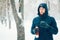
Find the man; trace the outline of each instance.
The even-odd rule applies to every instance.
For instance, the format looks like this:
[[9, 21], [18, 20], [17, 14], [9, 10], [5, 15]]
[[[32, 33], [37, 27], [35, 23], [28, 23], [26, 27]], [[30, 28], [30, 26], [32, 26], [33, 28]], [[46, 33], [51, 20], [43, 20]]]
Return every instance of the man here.
[[35, 35], [36, 35], [37, 30], [36, 32], [36, 25], [39, 29], [38, 33], [39, 32], [38, 36], [39, 34], [39, 37], [37, 39], [36, 36], [34, 40], [53, 40], [53, 34], [57, 34], [58, 32], [58, 30], [56, 22], [54, 18], [49, 16], [48, 14], [48, 10], [47, 5], [46, 3], [41, 3], [38, 8], [38, 17], [35, 17], [33, 20], [32, 26], [31, 29], [31, 33]]

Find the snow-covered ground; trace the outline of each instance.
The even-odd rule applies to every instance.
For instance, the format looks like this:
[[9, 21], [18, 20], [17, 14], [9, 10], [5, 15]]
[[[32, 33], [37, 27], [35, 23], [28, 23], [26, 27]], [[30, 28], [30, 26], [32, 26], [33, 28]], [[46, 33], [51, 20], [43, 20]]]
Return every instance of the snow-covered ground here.
[[0, 21], [0, 40], [17, 40], [17, 32], [16, 25], [14, 21], [15, 20], [10, 21], [12, 22], [11, 25], [11, 29], [9, 29], [8, 25], [9, 27], [8, 23], [9, 24], [8, 22], [6, 27], [4, 23], [4, 26], [3, 23], [2, 25]]

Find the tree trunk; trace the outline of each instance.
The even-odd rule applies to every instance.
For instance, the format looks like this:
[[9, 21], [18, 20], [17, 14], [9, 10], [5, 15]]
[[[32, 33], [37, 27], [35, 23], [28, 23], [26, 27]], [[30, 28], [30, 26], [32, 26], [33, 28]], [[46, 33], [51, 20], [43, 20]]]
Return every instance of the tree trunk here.
[[24, 40], [25, 39], [24, 34], [24, 27], [21, 25], [22, 21], [18, 16], [15, 5], [15, 1], [14, 0], [10, 0], [11, 4], [14, 17], [16, 23], [17, 29], [17, 40]]

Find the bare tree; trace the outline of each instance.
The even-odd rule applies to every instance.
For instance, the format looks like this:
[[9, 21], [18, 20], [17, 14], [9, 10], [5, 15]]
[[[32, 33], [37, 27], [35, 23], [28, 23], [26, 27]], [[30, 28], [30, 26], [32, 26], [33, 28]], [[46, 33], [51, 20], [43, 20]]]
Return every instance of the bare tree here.
[[24, 4], [23, 6], [23, 0], [19, 0], [19, 13], [20, 11], [22, 13], [22, 17], [24, 20], [23, 16], [24, 18], [23, 13], [23, 8]]
[[22, 21], [19, 17], [17, 13], [15, 5], [15, 1], [14, 0], [10, 0], [11, 4], [14, 17], [16, 23], [17, 29], [17, 37], [18, 39], [16, 40], [24, 40], [25, 39], [24, 34], [24, 27], [21, 25]]
[[2, 24], [6, 23], [4, 24], [7, 25], [6, 22], [7, 21], [6, 16], [6, 0], [0, 0], [0, 20]]

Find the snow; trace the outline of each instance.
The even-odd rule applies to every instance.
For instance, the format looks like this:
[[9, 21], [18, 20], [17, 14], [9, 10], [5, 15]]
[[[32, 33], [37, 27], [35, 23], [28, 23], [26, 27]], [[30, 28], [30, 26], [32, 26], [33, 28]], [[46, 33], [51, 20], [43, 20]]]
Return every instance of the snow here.
[[[11, 29], [9, 29], [8, 25], [6, 26], [4, 24], [1, 24], [1, 22], [0, 22], [0, 40], [17, 40], [17, 29], [16, 29], [16, 25], [13, 19], [11, 24]], [[8, 24], [10, 24], [8, 23]]]

